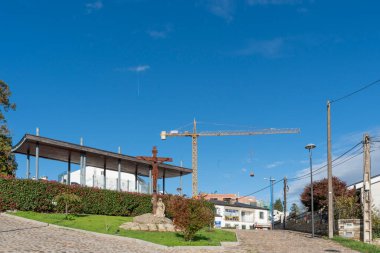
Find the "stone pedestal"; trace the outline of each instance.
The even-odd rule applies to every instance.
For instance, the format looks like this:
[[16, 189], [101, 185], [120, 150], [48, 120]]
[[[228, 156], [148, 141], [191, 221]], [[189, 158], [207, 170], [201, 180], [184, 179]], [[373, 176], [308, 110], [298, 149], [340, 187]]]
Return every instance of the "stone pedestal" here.
[[172, 232], [179, 231], [174, 226], [171, 220], [165, 217], [157, 217], [152, 214], [148, 213], [150, 214], [144, 214], [140, 216], [137, 216], [133, 218], [133, 222], [128, 222], [121, 225], [120, 228], [128, 230], [151, 231], [168, 232]]

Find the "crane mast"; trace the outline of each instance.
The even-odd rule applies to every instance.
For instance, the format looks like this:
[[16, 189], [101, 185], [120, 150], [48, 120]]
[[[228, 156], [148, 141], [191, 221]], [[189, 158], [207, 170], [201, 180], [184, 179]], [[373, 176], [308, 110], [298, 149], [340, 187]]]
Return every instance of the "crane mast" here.
[[295, 134], [300, 133], [300, 128], [277, 129], [273, 128], [257, 130], [253, 131], [211, 131], [197, 132], [197, 123], [194, 118], [193, 127], [193, 131], [191, 132], [187, 131], [181, 132], [174, 130], [169, 132], [165, 131], [161, 131], [161, 139], [165, 141], [167, 137], [192, 137], [192, 196], [194, 197], [198, 195], [198, 167], [197, 163], [198, 157], [198, 137], [203, 136], [241, 136], [258, 135], [281, 134]]

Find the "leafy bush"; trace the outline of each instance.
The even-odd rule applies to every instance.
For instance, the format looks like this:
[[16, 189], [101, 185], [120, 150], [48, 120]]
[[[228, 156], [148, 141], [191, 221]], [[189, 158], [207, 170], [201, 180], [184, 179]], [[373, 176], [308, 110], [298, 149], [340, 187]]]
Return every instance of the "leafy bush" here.
[[185, 199], [181, 197], [177, 196], [173, 196], [167, 200], [167, 206], [169, 216], [173, 217], [173, 222], [176, 227], [181, 230], [183, 234], [186, 241], [192, 240], [197, 232], [213, 223], [214, 219], [214, 206], [208, 202], [202, 199], [201, 200], [191, 199]]
[[44, 212], [55, 212], [56, 208], [53, 204], [54, 197], [64, 193], [70, 194], [74, 194], [79, 197], [81, 201], [76, 208], [84, 213], [91, 214], [129, 216], [134, 216], [152, 212], [151, 196], [146, 194], [122, 192], [86, 187], [75, 185], [70, 186], [55, 182], [30, 180], [26, 179], [16, 179], [9, 177], [0, 177], [0, 211], [13, 210]]
[[335, 209], [334, 207], [335, 215], [335, 219], [358, 219], [362, 217], [360, 202], [356, 196], [338, 196], [340, 197], [336, 197], [335, 202]]
[[373, 208], [372, 211], [372, 234], [373, 238], [380, 238], [380, 215], [379, 211], [375, 208]]
[[57, 209], [60, 213], [61, 212], [64, 210], [67, 218], [68, 213], [78, 213], [80, 212], [80, 207], [79, 205], [81, 201], [81, 198], [74, 194], [64, 193], [62, 193], [53, 198], [53, 205], [55, 202], [56, 206], [56, 211]]

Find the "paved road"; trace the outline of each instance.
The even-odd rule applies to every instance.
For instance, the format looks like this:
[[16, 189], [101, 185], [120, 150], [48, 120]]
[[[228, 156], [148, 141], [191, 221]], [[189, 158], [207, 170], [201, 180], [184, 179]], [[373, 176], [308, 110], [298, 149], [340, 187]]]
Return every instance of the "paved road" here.
[[0, 214], [0, 252], [89, 252], [124, 252], [133, 253], [138, 252], [145, 253], [150, 252], [166, 253], [215, 252], [231, 252], [238, 253], [253, 252], [257, 253], [266, 252], [280, 253], [293, 252], [291, 253], [304, 252], [310, 253], [319, 252], [356, 252], [347, 249], [335, 243], [324, 239], [318, 238], [311, 239], [305, 234], [282, 231], [238, 231], [238, 236], [241, 242], [240, 246], [231, 246], [223, 248], [207, 249], [192, 248], [188, 249], [178, 248], [168, 248], [128, 238], [114, 236], [102, 235], [48, 226], [36, 222], [23, 220], [15, 217], [11, 217]]

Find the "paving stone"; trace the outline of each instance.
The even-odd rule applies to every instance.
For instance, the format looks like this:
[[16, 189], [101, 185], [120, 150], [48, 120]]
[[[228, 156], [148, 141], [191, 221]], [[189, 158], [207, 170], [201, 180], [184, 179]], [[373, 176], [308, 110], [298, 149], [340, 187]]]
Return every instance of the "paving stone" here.
[[54, 252], [61, 253], [65, 252], [69, 253], [80, 252], [86, 253], [93, 252], [134, 253], [192, 253], [196, 252], [209, 253], [225, 253], [229, 252], [238, 253], [305, 253], [334, 252], [347, 253], [356, 252], [341, 246], [332, 241], [320, 238], [311, 238], [307, 234], [285, 231], [280, 231], [238, 230], [237, 235], [241, 243], [237, 246], [230, 246], [213, 248], [183, 247], [178, 248], [174, 247], [164, 247], [142, 241], [116, 236], [102, 235], [81, 231], [60, 228], [30, 221], [22, 220], [0, 214], [0, 252]]

